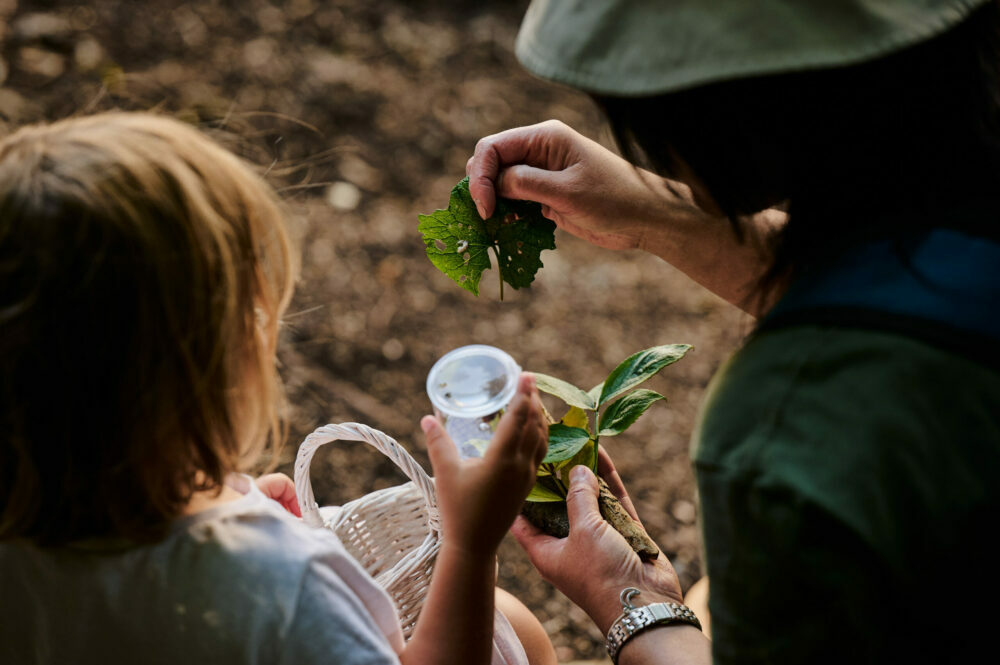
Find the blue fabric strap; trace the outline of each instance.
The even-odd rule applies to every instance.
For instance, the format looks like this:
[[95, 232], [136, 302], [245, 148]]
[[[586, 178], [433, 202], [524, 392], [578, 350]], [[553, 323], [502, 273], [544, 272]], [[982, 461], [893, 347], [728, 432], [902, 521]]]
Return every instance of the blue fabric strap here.
[[894, 330], [953, 347], [960, 351], [972, 349], [976, 355], [988, 354], [990, 362], [998, 360], [996, 344], [1000, 344], [1000, 243], [952, 229], [931, 229], [906, 238], [873, 242], [850, 250], [830, 267], [805, 273], [795, 280], [785, 295], [761, 323], [761, 330], [796, 323], [838, 324]]

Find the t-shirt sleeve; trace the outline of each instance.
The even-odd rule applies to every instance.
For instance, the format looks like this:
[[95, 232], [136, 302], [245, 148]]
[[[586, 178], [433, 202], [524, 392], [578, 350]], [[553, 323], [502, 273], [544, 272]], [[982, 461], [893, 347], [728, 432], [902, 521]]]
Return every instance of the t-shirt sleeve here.
[[720, 664], [741, 663], [874, 662], [881, 644], [871, 644], [872, 625], [892, 615], [892, 607], [898, 600], [887, 596], [889, 576], [876, 557], [853, 532], [823, 510], [788, 489], [763, 483], [759, 478], [733, 479], [720, 470], [699, 468], [699, 483], [704, 519], [705, 544], [711, 582], [710, 601], [714, 662]]
[[[302, 579], [295, 608], [289, 621], [282, 647], [280, 662], [284, 665], [331, 665], [377, 665], [398, 664], [399, 660], [391, 640], [400, 643], [402, 639], [386, 632], [365, 602], [372, 603], [371, 599], [365, 599], [323, 558], [311, 562]], [[387, 597], [376, 602], [389, 602]], [[375, 593], [374, 582], [369, 581]]]

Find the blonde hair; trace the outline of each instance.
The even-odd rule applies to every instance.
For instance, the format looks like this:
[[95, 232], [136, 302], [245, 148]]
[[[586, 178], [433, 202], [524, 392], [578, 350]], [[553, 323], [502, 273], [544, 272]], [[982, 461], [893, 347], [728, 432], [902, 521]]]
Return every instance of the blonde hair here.
[[0, 437], [0, 538], [22, 537], [48, 544], [107, 534], [147, 540], [158, 536], [198, 490], [220, 488], [226, 474], [252, 465], [269, 441], [281, 440], [280, 383], [274, 361], [280, 318], [291, 296], [295, 266], [281, 206], [274, 192], [247, 165], [196, 130], [177, 121], [148, 114], [113, 113], [24, 128], [0, 142]]

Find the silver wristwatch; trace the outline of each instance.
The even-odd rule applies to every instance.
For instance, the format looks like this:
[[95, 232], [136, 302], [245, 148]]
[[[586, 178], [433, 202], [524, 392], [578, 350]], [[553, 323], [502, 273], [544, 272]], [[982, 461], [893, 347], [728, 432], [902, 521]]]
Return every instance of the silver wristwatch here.
[[606, 638], [606, 647], [611, 660], [617, 665], [618, 654], [625, 642], [633, 636], [655, 625], [665, 625], [679, 622], [692, 624], [700, 630], [701, 624], [693, 612], [686, 605], [675, 603], [656, 603], [639, 607], [631, 604], [631, 598], [641, 592], [637, 588], [629, 587], [621, 591], [620, 598], [623, 610], [611, 627]]

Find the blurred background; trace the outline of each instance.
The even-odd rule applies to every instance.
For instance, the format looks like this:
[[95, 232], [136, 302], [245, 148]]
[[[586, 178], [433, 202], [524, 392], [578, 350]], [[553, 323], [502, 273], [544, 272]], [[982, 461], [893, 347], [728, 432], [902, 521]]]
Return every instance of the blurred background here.
[[[689, 436], [709, 378], [749, 330], [753, 322], [652, 255], [596, 249], [560, 231], [530, 290], [507, 290], [499, 303], [495, 270], [484, 274], [479, 299], [457, 286], [429, 264], [417, 229], [417, 214], [444, 207], [480, 136], [555, 117], [607, 145], [609, 140], [598, 113], [585, 95], [532, 78], [518, 66], [511, 49], [526, 2], [349, 0], [91, 0], [85, 3], [48, 0], [0, 0], [0, 134], [24, 124], [111, 109], [156, 109], [196, 124], [260, 167], [288, 202], [301, 245], [302, 273], [279, 355], [289, 397], [290, 440], [280, 459], [287, 473], [299, 441], [316, 427], [329, 422], [360, 421], [393, 435], [430, 471], [417, 421], [431, 409], [424, 391], [425, 375], [437, 358], [454, 347], [481, 342], [506, 349], [525, 369], [548, 373], [589, 389], [632, 352], [661, 343], [690, 342], [696, 349], [649, 383], [668, 399], [655, 405], [626, 435], [605, 440], [647, 528], [674, 563], [685, 589], [702, 574], [695, 493], [688, 453]], [[551, 636], [561, 661], [604, 659], [603, 637], [582, 613], [539, 577], [511, 537], [500, 551], [500, 585], [517, 595], [536, 613]], [[337, 504], [406, 480], [390, 462], [362, 444], [342, 443], [322, 448], [312, 467], [319, 503]]]

